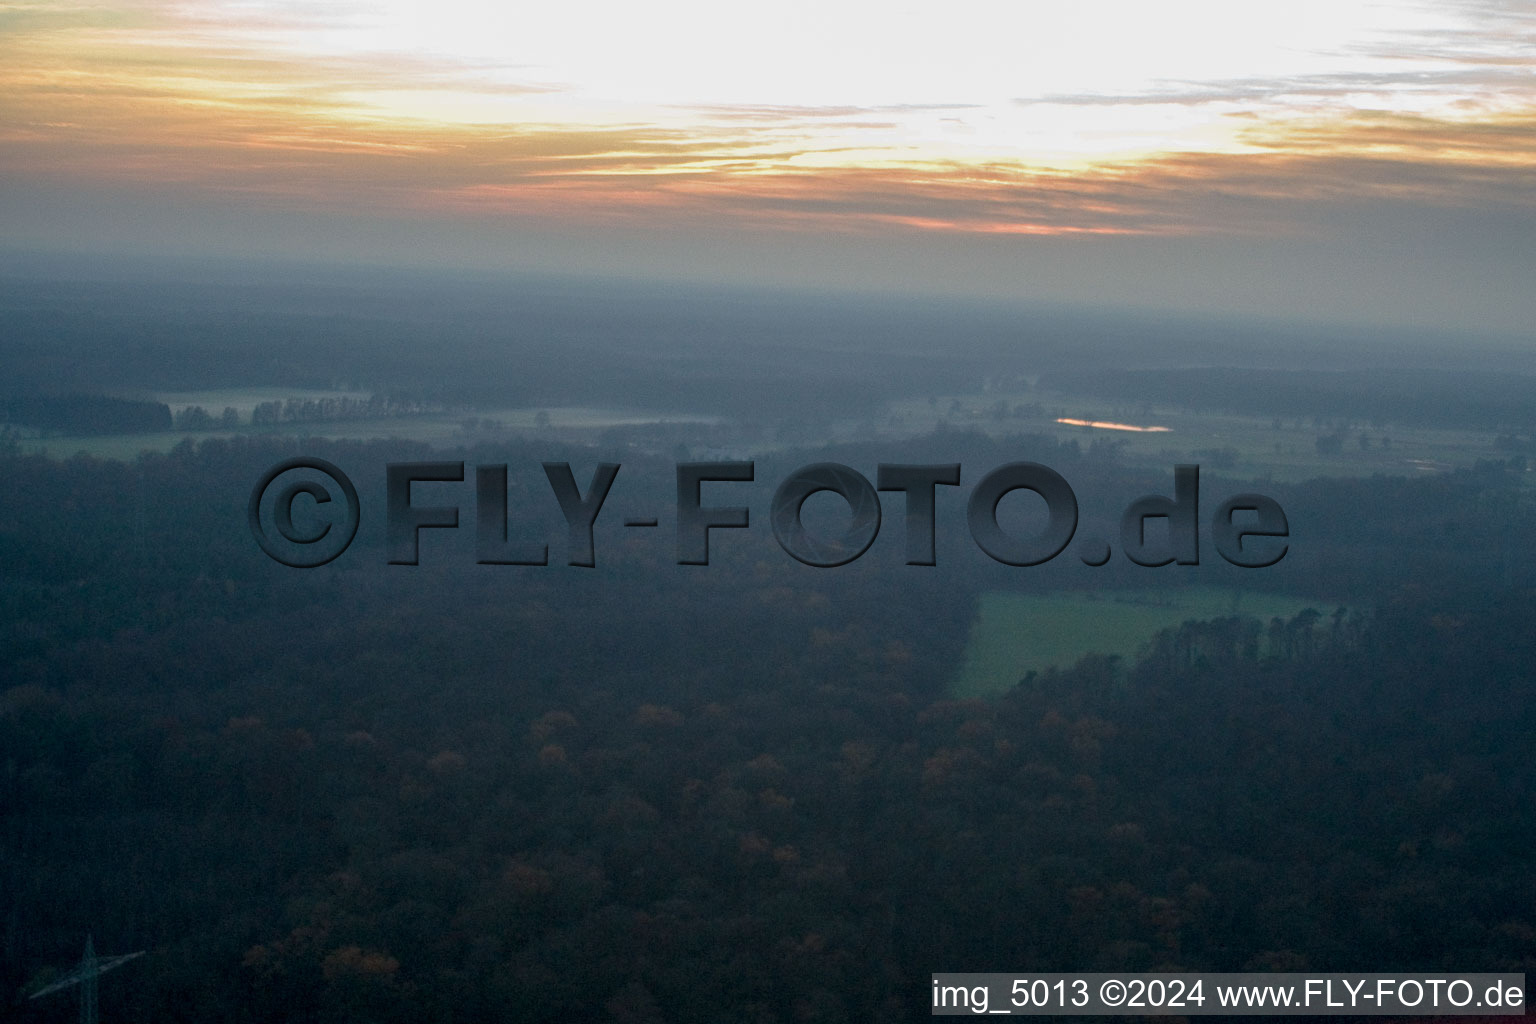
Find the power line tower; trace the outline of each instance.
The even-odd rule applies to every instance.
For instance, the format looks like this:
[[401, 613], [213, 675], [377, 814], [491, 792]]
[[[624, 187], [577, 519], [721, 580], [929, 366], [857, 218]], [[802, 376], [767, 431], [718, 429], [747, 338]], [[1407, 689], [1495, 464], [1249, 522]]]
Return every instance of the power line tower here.
[[72, 971], [60, 979], [32, 994], [28, 999], [36, 999], [78, 984], [81, 988], [80, 1001], [80, 1024], [98, 1024], [98, 979], [101, 974], [145, 954], [143, 950], [129, 954], [109, 957], [104, 959], [98, 958], [95, 952], [92, 938], [88, 935], [80, 964]]

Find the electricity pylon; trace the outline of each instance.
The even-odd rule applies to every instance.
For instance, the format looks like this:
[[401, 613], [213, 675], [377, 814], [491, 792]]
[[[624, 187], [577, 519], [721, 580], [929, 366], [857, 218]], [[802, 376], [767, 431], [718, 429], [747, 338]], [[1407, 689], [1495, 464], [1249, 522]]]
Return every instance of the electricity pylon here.
[[32, 994], [29, 999], [37, 999], [77, 984], [81, 986], [80, 1005], [80, 1024], [98, 1024], [97, 980], [101, 974], [143, 955], [145, 951], [99, 959], [95, 952], [92, 938], [88, 935], [80, 965], [62, 978]]

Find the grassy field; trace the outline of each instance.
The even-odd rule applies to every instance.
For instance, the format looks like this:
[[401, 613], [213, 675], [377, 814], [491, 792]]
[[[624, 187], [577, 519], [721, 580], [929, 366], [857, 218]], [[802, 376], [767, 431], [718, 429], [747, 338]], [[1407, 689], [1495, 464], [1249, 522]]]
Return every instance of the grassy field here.
[[1326, 614], [1334, 610], [1334, 604], [1256, 593], [1239, 593], [1225, 588], [1195, 588], [1175, 591], [1136, 590], [1028, 595], [1009, 592], [988, 592], [981, 595], [978, 617], [972, 628], [964, 663], [949, 690], [957, 697], [991, 696], [1008, 690], [1030, 671], [1041, 671], [1053, 665], [1066, 667], [1090, 652], [1133, 658], [1138, 648], [1161, 629], [1180, 625], [1183, 621], [1219, 618], [1236, 614], [1267, 621], [1276, 616], [1288, 618], [1311, 606]]

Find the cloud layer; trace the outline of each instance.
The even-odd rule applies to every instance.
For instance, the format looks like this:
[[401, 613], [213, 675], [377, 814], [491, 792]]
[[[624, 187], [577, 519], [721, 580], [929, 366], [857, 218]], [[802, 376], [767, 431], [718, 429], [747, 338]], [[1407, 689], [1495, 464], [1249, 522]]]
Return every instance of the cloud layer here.
[[538, 11], [452, 0], [431, 7], [401, 0], [116, 2], [104, 4], [0, 1], [0, 178], [17, 198], [27, 189], [74, 190], [100, 204], [150, 195], [251, 214], [411, 217], [443, 225], [530, 224], [541, 230], [719, 232], [853, 238], [921, 234], [983, 239], [1327, 238], [1359, 220], [1423, 222], [1429, 210], [1522, 224], [1536, 204], [1536, 16], [1524, 0], [1370, 3], [1365, 0], [1234, 5], [1204, 0], [1073, 5], [961, 3], [938, 21], [931, 8], [852, 1], [838, 5], [588, 4]]

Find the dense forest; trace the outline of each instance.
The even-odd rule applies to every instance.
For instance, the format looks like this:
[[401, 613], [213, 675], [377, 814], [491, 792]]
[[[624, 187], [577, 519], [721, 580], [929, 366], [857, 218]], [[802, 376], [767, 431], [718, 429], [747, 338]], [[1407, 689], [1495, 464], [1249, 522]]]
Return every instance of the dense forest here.
[[[753, 528], [715, 533], [710, 566], [677, 566], [669, 530], [637, 532], [599, 521], [596, 569], [565, 566], [563, 528], [538, 462], [569, 458], [583, 484], [597, 460], [622, 461], [611, 514], [664, 510], [674, 499], [673, 462], [638, 453], [516, 444], [442, 453], [404, 442], [211, 441], [128, 462], [0, 456], [0, 989], [22, 1020], [63, 1021], [76, 1015], [69, 996], [20, 1002], [76, 961], [88, 931], [102, 953], [149, 952], [101, 981], [104, 1017], [148, 1021], [891, 1021], [926, 1018], [928, 975], [938, 970], [1536, 970], [1536, 772], [1528, 752], [1536, 711], [1536, 583], [1530, 501], [1510, 463], [1429, 478], [1264, 484], [1291, 518], [1293, 551], [1273, 569], [1057, 562], [1027, 570], [990, 563], [963, 532], [963, 495], [939, 496], [937, 567], [906, 566], [896, 513], [867, 556], [841, 569], [809, 569], [778, 550], [767, 527], [767, 495], [795, 465], [832, 459], [872, 475], [877, 461], [963, 462], [967, 482], [1011, 459], [1034, 458], [1061, 471], [1079, 493], [1085, 530], [1105, 528], [1135, 495], [1171, 491], [1172, 476], [1120, 465], [1112, 448], [945, 432], [900, 447], [873, 443], [779, 454], [714, 501], [752, 506]], [[1094, 658], [1024, 678], [994, 701], [946, 697], [982, 588], [1102, 587], [1106, 580], [1157, 590], [1204, 582], [1336, 595], [1295, 619], [1195, 621], [1157, 635], [1135, 659]], [[418, 567], [386, 565], [382, 517], [384, 463], [444, 457], [511, 466], [511, 529], [550, 536], [550, 567], [475, 565], [471, 529], [429, 531]], [[245, 499], [268, 466], [298, 452], [335, 461], [358, 481], [365, 515], [357, 544], [328, 567], [290, 570], [262, 556], [245, 525]], [[1205, 507], [1250, 484], [1206, 476]], [[467, 506], [470, 490], [427, 492]]]

